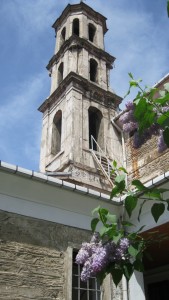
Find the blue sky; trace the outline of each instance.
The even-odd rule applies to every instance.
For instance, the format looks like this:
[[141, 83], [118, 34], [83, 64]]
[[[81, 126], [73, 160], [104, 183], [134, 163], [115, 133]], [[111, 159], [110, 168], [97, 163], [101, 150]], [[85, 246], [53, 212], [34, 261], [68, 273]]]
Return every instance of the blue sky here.
[[[49, 60], [53, 56], [55, 42], [54, 31], [51, 26], [68, 3], [73, 4], [80, 1], [69, 0], [0, 0], [0, 42], [1, 44], [0, 61], [0, 160], [1, 160], [27, 168], [37, 170], [39, 169], [39, 158], [41, 133], [42, 115], [36, 110], [49, 94], [50, 86], [50, 81], [46, 67]], [[168, 64], [169, 60], [169, 20], [167, 17], [166, 4], [167, 0], [109, 0], [105, 1], [101, 0], [86, 0], [86, 4], [90, 6], [107, 17], [107, 25], [109, 29], [105, 38], [105, 43], [106, 51], [116, 57], [115, 66], [111, 73], [111, 86], [121, 97], [125, 94], [128, 88], [128, 72], [132, 72], [136, 78], [143, 78], [145, 83], [149, 85], [153, 85], [162, 77], [169, 72]]]

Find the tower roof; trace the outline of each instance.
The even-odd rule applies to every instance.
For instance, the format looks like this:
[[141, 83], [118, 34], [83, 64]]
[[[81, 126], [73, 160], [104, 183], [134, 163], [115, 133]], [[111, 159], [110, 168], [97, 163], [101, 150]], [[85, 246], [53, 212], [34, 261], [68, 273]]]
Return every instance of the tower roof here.
[[81, 12], [89, 16], [97, 22], [98, 22], [102, 23], [103, 29], [104, 34], [108, 31], [106, 23], [107, 18], [105, 17], [101, 14], [92, 9], [91, 7], [82, 2], [81, 3], [72, 5], [70, 4], [69, 3], [63, 11], [59, 18], [56, 20], [52, 26], [52, 27], [56, 29], [58, 27], [62, 24], [63, 20], [67, 18], [70, 14], [74, 13]]

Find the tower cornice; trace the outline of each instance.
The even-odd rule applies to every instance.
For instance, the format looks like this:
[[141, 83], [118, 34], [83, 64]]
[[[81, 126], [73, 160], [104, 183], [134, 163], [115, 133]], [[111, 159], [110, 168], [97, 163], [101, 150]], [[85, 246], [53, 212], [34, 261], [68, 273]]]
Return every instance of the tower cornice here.
[[69, 3], [63, 11], [60, 17], [56, 20], [52, 26], [56, 31], [56, 28], [60, 27], [62, 23], [70, 14], [74, 13], [81, 12], [86, 15], [91, 17], [94, 20], [101, 23], [103, 27], [103, 29], [104, 35], [108, 30], [106, 24], [106, 20], [108, 19], [101, 14], [97, 12], [87, 5], [85, 3], [81, 2], [82, 3], [72, 5], [70, 4]]
[[46, 68], [48, 69], [46, 70], [50, 70], [54, 63], [56, 63], [66, 50], [68, 50], [72, 48], [77, 47], [85, 49], [92, 54], [93, 54], [98, 58], [100, 59], [101, 58], [106, 61], [107, 64], [110, 69], [112, 68], [112, 65], [116, 58], [105, 51], [97, 47], [92, 43], [85, 39], [81, 38], [80, 37], [76, 35], [72, 35], [68, 40], [66, 40], [57, 53], [53, 55], [53, 56], [50, 60]]
[[70, 88], [71, 87], [73, 87], [81, 91], [85, 97], [90, 98], [90, 100], [92, 100], [96, 101], [101, 104], [108, 106], [112, 108], [117, 108], [121, 102], [122, 98], [111, 91], [107, 90], [107, 92], [98, 85], [90, 81], [79, 75], [74, 72], [70, 72], [64, 79], [60, 84], [58, 88], [48, 97], [38, 109], [40, 112], [45, 113], [45, 111], [49, 108], [53, 107]]

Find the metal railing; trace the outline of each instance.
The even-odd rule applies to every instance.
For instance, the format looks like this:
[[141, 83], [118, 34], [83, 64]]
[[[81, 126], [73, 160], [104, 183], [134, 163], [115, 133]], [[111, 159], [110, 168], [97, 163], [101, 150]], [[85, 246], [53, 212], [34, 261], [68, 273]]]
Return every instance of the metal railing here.
[[[112, 186], [113, 184], [113, 183], [111, 179], [112, 164], [108, 158], [107, 157], [105, 153], [99, 145], [93, 136], [91, 134], [91, 148], [90, 150], [95, 160], [99, 166], [101, 170], [104, 175], [109, 181], [111, 184]], [[102, 162], [104, 161], [102, 160], [106, 160], [106, 162], [107, 168], [104, 167]], [[95, 150], [96, 149], [98, 150]]]

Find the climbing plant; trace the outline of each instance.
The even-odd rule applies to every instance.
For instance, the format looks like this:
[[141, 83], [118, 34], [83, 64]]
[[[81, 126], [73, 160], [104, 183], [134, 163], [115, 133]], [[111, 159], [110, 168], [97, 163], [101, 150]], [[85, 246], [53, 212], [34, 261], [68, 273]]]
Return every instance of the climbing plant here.
[[[91, 212], [94, 216], [91, 222], [91, 228], [93, 235], [89, 243], [84, 242], [76, 257], [76, 263], [82, 265], [81, 280], [85, 281], [92, 276], [97, 276], [101, 283], [107, 274], [111, 274], [116, 287], [124, 275], [128, 281], [135, 270], [143, 271], [144, 267], [142, 261], [144, 251], [149, 244], [156, 241], [152, 233], [145, 240], [140, 233], [144, 227], [143, 225], [138, 231], [128, 230], [126, 228], [135, 226], [127, 220], [119, 220], [116, 215], [104, 208], [98, 207]], [[126, 110], [120, 119], [123, 124], [123, 130], [127, 132], [132, 132], [134, 136], [133, 140], [134, 142], [133, 147], [138, 148], [154, 134], [159, 135], [158, 144], [158, 149], [160, 153], [169, 147], [169, 83], [164, 84], [163, 90], [159, 90], [155, 87], [151, 88], [141, 86], [142, 80], [135, 80], [132, 74], [128, 73], [130, 77], [128, 95], [132, 88], [137, 88], [138, 92], [134, 101], [126, 104]], [[151, 208], [151, 213], [156, 223], [165, 211], [169, 211], [169, 199], [165, 199], [166, 189], [156, 188], [152, 187], [148, 188], [137, 179], [132, 181], [131, 188], [127, 187], [125, 179], [127, 172], [124, 167], [118, 167], [116, 161], [114, 161], [112, 171], [115, 176], [114, 185], [110, 196], [110, 200], [117, 196], [123, 198], [124, 207], [129, 219], [135, 209], [139, 204], [138, 213], [138, 219], [139, 221], [144, 204], [148, 201], [152, 203]], [[167, 0], [167, 12], [169, 18], [169, 0]]]
[[[161, 237], [156, 240], [150, 234], [145, 240], [140, 233], [145, 226], [136, 231], [132, 230], [127, 230], [128, 227], [134, 228], [134, 225], [127, 220], [118, 220], [116, 215], [104, 208], [98, 207], [92, 211], [96, 216], [92, 219], [91, 226], [93, 234], [91, 241], [88, 243], [83, 243], [81, 248], [76, 258], [77, 263], [83, 265], [81, 276], [81, 280], [85, 281], [92, 276], [97, 276], [102, 282], [107, 274], [111, 274], [115, 284], [118, 285], [124, 275], [128, 281], [135, 270], [144, 271], [142, 260], [144, 251], [149, 243], [161, 241]], [[135, 142], [134, 146], [138, 147], [154, 134], [160, 134], [160, 142], [158, 142], [159, 151], [162, 151], [169, 147], [169, 83], [164, 84], [163, 91], [153, 87], [150, 89], [147, 87], [142, 88], [141, 84], [142, 80], [135, 80], [130, 72], [129, 89], [127, 95], [129, 94], [132, 88], [137, 88], [138, 92], [134, 101], [126, 104], [126, 110], [120, 119], [123, 124], [123, 130], [129, 132], [134, 132], [137, 138], [132, 138]], [[169, 199], [166, 199], [166, 189], [152, 187], [147, 188], [139, 179], [132, 180], [130, 189], [126, 184], [127, 170], [123, 167], [119, 167], [115, 160], [112, 165], [112, 175], [114, 175], [114, 186], [111, 192], [110, 199], [117, 197], [123, 199], [124, 207], [129, 219], [137, 206], [138, 218], [139, 222], [144, 204], [150, 201], [151, 205], [151, 213], [156, 223], [165, 211], [169, 211]], [[136, 143], [137, 140], [142, 142]], [[102, 225], [97, 229], [100, 224]]]
[[[93, 276], [97, 276], [101, 283], [107, 274], [111, 274], [115, 284], [118, 285], [124, 275], [128, 281], [135, 270], [142, 272], [144, 269], [142, 261], [144, 252], [146, 248], [150, 243], [158, 242], [160, 241], [159, 237], [155, 239], [152, 232], [145, 240], [140, 233], [144, 227], [143, 225], [138, 231], [127, 230], [128, 227], [134, 227], [134, 225], [127, 220], [122, 219], [118, 220], [116, 215], [111, 213], [105, 208], [98, 207], [93, 210], [92, 214], [95, 215], [91, 222], [91, 228], [93, 235], [89, 243], [83, 243], [81, 248], [78, 253], [76, 259], [76, 263], [83, 265], [81, 276], [81, 280], [85, 281]], [[114, 161], [112, 173], [116, 174], [113, 187], [110, 198], [112, 199], [116, 196], [122, 196], [124, 199], [124, 206], [129, 218], [130, 218], [134, 209], [139, 205], [138, 216], [138, 220], [140, 220], [140, 216], [144, 205], [148, 201], [152, 202], [151, 213], [156, 223], [165, 210], [169, 210], [169, 200], [163, 200], [164, 193], [168, 191], [164, 189], [148, 188], [138, 180], [132, 180], [132, 186], [134, 189], [129, 189], [126, 185], [125, 177], [127, 172], [123, 167], [118, 167], [116, 161]], [[98, 231], [97, 229], [97, 225], [101, 225]]]

